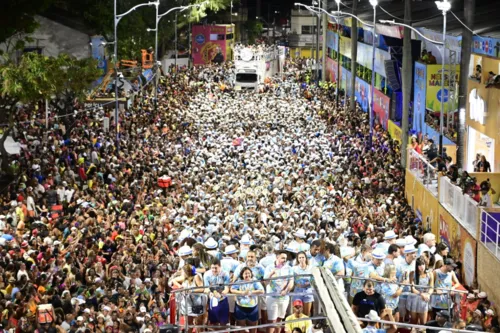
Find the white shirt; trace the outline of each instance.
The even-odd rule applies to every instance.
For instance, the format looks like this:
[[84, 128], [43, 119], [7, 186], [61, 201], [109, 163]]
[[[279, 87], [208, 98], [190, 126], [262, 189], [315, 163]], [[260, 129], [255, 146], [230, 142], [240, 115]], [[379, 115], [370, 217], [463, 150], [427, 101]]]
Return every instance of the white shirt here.
[[488, 207], [486, 208], [491, 208], [492, 206], [492, 201], [490, 196], [488, 192], [487, 194], [483, 195], [479, 203], [479, 206]]

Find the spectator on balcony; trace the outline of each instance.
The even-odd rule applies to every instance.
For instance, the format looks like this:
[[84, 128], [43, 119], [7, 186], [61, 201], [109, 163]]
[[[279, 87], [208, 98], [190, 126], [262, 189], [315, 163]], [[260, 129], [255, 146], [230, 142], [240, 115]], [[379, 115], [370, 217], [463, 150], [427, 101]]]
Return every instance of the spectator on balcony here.
[[416, 136], [412, 136], [412, 140], [411, 143], [412, 147], [417, 153], [422, 154], [422, 146], [420, 142], [419, 144], [418, 138]]
[[438, 156], [438, 150], [435, 144], [433, 139], [429, 139], [428, 142], [429, 142], [429, 146], [427, 150], [427, 157], [429, 161], [434, 161], [430, 163], [432, 164], [434, 162], [435, 164], [435, 160]]
[[434, 57], [431, 51], [429, 51], [428, 54], [428, 59], [429, 57], [428, 64], [437, 64], [437, 60], [435, 56]]
[[449, 247], [444, 243], [439, 243], [436, 247], [436, 251], [434, 257], [435, 264], [435, 268], [439, 268], [443, 264], [445, 259], [448, 257], [449, 251]]
[[429, 57], [426, 49], [422, 49], [424, 50], [422, 51], [420, 61], [425, 62], [423, 63], [428, 63], [429, 59]]
[[479, 171], [479, 167], [478, 166], [481, 160], [481, 154], [477, 153], [476, 156], [475, 160], [472, 163], [474, 172], [478, 172]]
[[483, 155], [481, 155], [480, 160], [478, 164], [478, 172], [491, 172], [491, 167], [489, 162], [487, 161], [485, 156]]
[[492, 207], [492, 201], [489, 191], [490, 193], [490, 186], [488, 186], [487, 182], [486, 184], [483, 182], [480, 187], [481, 193], [481, 198], [479, 204], [479, 206], [490, 208]]

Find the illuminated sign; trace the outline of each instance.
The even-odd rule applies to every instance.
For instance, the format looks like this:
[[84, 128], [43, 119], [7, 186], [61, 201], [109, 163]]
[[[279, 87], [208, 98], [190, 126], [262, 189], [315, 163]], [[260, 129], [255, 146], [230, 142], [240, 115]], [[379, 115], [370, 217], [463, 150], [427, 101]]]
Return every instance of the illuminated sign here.
[[472, 89], [469, 95], [469, 100], [470, 106], [469, 110], [470, 116], [471, 119], [476, 121], [483, 125], [485, 124], [485, 119], [487, 115], [485, 103], [483, 99], [478, 96], [477, 89]]

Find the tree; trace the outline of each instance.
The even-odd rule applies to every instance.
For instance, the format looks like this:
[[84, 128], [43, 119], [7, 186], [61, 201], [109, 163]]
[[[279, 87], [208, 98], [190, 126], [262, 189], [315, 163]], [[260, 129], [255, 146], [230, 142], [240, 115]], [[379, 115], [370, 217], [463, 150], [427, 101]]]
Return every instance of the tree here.
[[[3, 157], [8, 156], [3, 144], [16, 124], [16, 105], [20, 103], [27, 104], [36, 103], [42, 100], [49, 99], [60, 114], [71, 109], [75, 101], [83, 99], [87, 90], [100, 75], [96, 60], [90, 58], [78, 60], [63, 53], [57, 57], [49, 57], [35, 53], [25, 53], [18, 64], [8, 60], [0, 65], [0, 119], [9, 125], [0, 138], [0, 151]], [[8, 171], [8, 158], [2, 158], [2, 170]], [[68, 128], [67, 133], [71, 132]]]
[[7, 53], [16, 49], [23, 49], [26, 43], [33, 40], [26, 35], [34, 32], [38, 26], [38, 24], [35, 19], [35, 15], [42, 13], [54, 0], [17, 0], [15, 1], [7, 1], [6, 5], [2, 6], [2, 10], [0, 12], [0, 22], [2, 22], [2, 29], [0, 29], [0, 43], [6, 43]]
[[261, 36], [263, 29], [263, 24], [259, 21], [254, 20], [250, 20], [245, 23], [245, 28], [247, 32], [248, 36], [248, 43], [250, 44], [254, 44], [256, 39]]

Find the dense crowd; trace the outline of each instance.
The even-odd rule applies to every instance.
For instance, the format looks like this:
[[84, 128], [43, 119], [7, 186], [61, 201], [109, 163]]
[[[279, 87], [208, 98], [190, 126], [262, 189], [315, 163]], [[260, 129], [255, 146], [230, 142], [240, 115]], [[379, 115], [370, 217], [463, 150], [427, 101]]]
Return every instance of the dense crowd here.
[[[367, 147], [368, 116], [358, 109], [355, 113], [335, 105], [331, 85], [314, 86], [306, 83], [307, 71], [290, 65], [287, 78], [269, 80], [259, 93], [233, 91], [230, 64], [182, 70], [175, 75], [162, 77], [158, 110], [154, 109], [152, 99], [146, 95], [132, 109], [120, 111], [119, 146], [115, 140], [116, 123], [112, 111], [105, 108], [93, 114], [80, 112], [70, 119], [52, 121], [49, 133], [36, 123], [20, 123], [16, 139], [27, 147], [17, 159], [23, 174], [1, 199], [0, 232], [0, 313], [1, 329], [16, 332], [158, 332], [161, 325], [181, 319], [197, 325], [225, 326], [229, 322], [240, 326], [287, 321], [285, 333], [303, 333], [329, 329], [306, 318], [318, 313], [311, 274], [313, 267], [324, 267], [337, 277], [359, 318], [407, 321], [443, 327], [473, 323], [487, 329], [498, 330], [498, 320], [484, 292], [471, 292], [461, 308], [463, 321], [451, 319], [455, 289], [460, 286], [457, 264], [448, 255], [449, 248], [424, 228], [404, 198], [404, 171], [400, 164], [400, 148], [379, 125], [374, 132], [373, 147]], [[103, 130], [101, 118], [110, 117], [110, 132]], [[363, 325], [368, 333], [376, 329], [373, 321]], [[192, 293], [176, 294], [178, 288], [191, 288]], [[20, 120], [30, 112], [26, 107], [19, 111]], [[269, 333], [281, 331], [271, 326]]]

